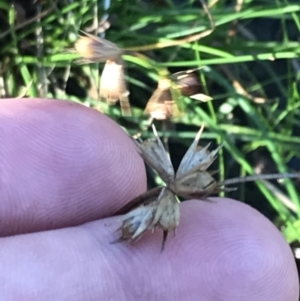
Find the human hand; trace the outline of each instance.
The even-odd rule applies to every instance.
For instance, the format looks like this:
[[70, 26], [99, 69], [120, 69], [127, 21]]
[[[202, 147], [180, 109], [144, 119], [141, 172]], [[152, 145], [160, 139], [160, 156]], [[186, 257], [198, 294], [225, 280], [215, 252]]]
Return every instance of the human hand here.
[[164, 252], [160, 253], [162, 232], [148, 233], [132, 246], [128, 242], [111, 244], [119, 235], [116, 231], [120, 226], [120, 217], [110, 217], [129, 200], [146, 190], [146, 178], [144, 164], [131, 141], [118, 125], [107, 117], [89, 108], [70, 102], [41, 99], [10, 99], [0, 101], [0, 236], [0, 301], [48, 301], [149, 300], [258, 301], [297, 301], [299, 297], [299, 288], [297, 272], [292, 253], [278, 230], [262, 215], [245, 204], [229, 199], [214, 198], [214, 202], [188, 201], [181, 204], [181, 217], [176, 236], [168, 238]]

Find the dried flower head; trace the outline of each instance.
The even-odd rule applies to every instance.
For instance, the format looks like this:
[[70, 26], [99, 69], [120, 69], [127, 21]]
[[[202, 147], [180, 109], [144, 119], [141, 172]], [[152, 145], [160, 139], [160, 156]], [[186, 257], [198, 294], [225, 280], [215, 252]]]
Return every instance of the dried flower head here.
[[[163, 229], [164, 235], [162, 250], [163, 249], [169, 230], [175, 231], [179, 223], [179, 219], [180, 213], [176, 195], [187, 198], [193, 197], [200, 198], [219, 190], [219, 185], [206, 170], [214, 160], [219, 148], [212, 152], [207, 151], [208, 147], [202, 148], [197, 147], [203, 129], [203, 125], [193, 143], [183, 158], [176, 175], [168, 155], [154, 127], [153, 128], [155, 139], [148, 139], [150, 140], [135, 142], [143, 159], [152, 169], [156, 171], [166, 184], [164, 188], [156, 191], [157, 198], [153, 199], [153, 194], [147, 194], [145, 200], [149, 203], [128, 213], [124, 217], [122, 227], [122, 240], [127, 240], [131, 241], [140, 237], [145, 231], [153, 229], [157, 227]], [[153, 201], [149, 204], [150, 196]]]
[[121, 57], [124, 51], [115, 44], [105, 39], [86, 33], [84, 34], [87, 36], [81, 36], [76, 42], [74, 47], [78, 54], [80, 54], [82, 58], [78, 62], [88, 63], [106, 62], [101, 76], [100, 89], [100, 98], [106, 101], [111, 105], [116, 104], [119, 100], [123, 116], [131, 116], [131, 110], [128, 96], [130, 95], [126, 85], [124, 73], [124, 62]]
[[180, 211], [176, 196], [187, 198], [194, 198], [203, 200], [210, 195], [218, 192], [222, 190], [231, 190], [233, 189], [223, 188], [224, 185], [229, 185], [241, 182], [251, 181], [259, 179], [299, 178], [300, 174], [284, 174], [258, 175], [235, 179], [230, 179], [220, 183], [213, 178], [212, 173], [207, 171], [209, 167], [216, 158], [218, 152], [222, 145], [210, 152], [208, 149], [209, 145], [205, 147], [199, 147], [198, 145], [204, 126], [202, 126], [191, 145], [184, 156], [176, 173], [174, 171], [173, 167], [154, 126], [153, 127], [155, 138], [145, 141], [135, 142], [138, 148], [141, 156], [144, 160], [152, 169], [156, 171], [166, 184], [164, 187], [157, 187], [139, 196], [120, 209], [116, 214], [123, 214], [133, 209], [135, 209], [123, 216], [122, 233], [120, 240], [125, 240], [132, 241], [138, 239], [148, 230], [152, 230], [158, 227], [162, 229], [164, 234], [162, 248], [164, 247], [168, 232], [171, 230], [175, 231], [179, 224]]
[[85, 36], [80, 36], [76, 42], [74, 46], [77, 53], [84, 59], [80, 60], [85, 63], [89, 63], [104, 62], [108, 60], [115, 60], [121, 56], [123, 52], [117, 45], [107, 40], [91, 34], [84, 32]]

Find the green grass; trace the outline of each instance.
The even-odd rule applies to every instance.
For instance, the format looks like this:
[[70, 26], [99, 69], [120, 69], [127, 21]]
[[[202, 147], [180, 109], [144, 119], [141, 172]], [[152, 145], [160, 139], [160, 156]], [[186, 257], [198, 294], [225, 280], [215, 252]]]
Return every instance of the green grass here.
[[[112, 107], [102, 104], [101, 108], [133, 135], [143, 129], [147, 120], [143, 113], [147, 101], [155, 88], [161, 71], [168, 67], [170, 72], [203, 66], [199, 73], [204, 93], [214, 98], [205, 104], [188, 98], [184, 99], [186, 107], [185, 114], [173, 120], [175, 127], [162, 133], [184, 151], [193, 139], [199, 126], [205, 121], [206, 129], [202, 139], [214, 141], [218, 144], [225, 142], [224, 150], [220, 154], [218, 165], [220, 179], [254, 173], [257, 164], [252, 157], [262, 152], [272, 166], [271, 171], [282, 172], [295, 171], [289, 162], [293, 158], [300, 158], [300, 109], [298, 60], [300, 52], [299, 34], [300, 24], [300, 4], [296, 1], [281, 0], [273, 1], [258, 1], [246, 0], [238, 10], [223, 0], [216, 1], [210, 9], [214, 25], [198, 1], [182, 1], [177, 6], [172, 0], [160, 1], [163, 5], [147, 5], [137, 0], [112, 0], [108, 13], [113, 22], [105, 34], [106, 38], [122, 47], [140, 52], [142, 56], [126, 55], [127, 77], [130, 87], [134, 115], [131, 119], [122, 117], [118, 106]], [[102, 64], [78, 65], [73, 62], [77, 55], [69, 52], [77, 38], [79, 30], [85, 30], [94, 23], [99, 23], [105, 13], [102, 1], [91, 0], [71, 1], [47, 1], [35, 7], [42, 14], [41, 18], [19, 20], [15, 17], [23, 12], [7, 4], [6, 0], [0, 0], [0, 9], [4, 30], [0, 30], [0, 67], [1, 97], [16, 97], [26, 91], [26, 96], [69, 99], [90, 106], [97, 106], [97, 99], [89, 96], [90, 87], [98, 88]], [[257, 190], [255, 196], [262, 204], [256, 205], [260, 208], [266, 207], [273, 221], [280, 219], [281, 228], [289, 242], [300, 241], [300, 210], [299, 187], [293, 180], [286, 179], [282, 184], [275, 183], [285, 197], [286, 203], [265, 182], [257, 181]], [[65, 88], [71, 77], [87, 96], [68, 95]], [[175, 42], [192, 35], [200, 35], [204, 32], [209, 33], [202, 38], [189, 42]], [[245, 193], [246, 185], [234, 196], [251, 204]], [[143, 137], [152, 136], [149, 130]], [[156, 125], [161, 129], [160, 122]], [[214, 30], [210, 33], [213, 24]]]

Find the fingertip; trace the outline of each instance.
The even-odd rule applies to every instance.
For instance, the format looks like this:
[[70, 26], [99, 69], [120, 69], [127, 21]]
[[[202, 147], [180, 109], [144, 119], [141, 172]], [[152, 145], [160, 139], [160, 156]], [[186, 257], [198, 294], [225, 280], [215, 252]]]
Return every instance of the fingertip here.
[[6, 146], [0, 150], [1, 189], [0, 193], [2, 208], [0, 215], [0, 235], [9, 235], [76, 225], [89, 221], [109, 216], [131, 199], [146, 190], [146, 177], [144, 164], [138, 153], [134, 143], [118, 124], [100, 112], [82, 105], [66, 101], [47, 99], [29, 99], [2, 99], [0, 105], [0, 122], [1, 126], [0, 137], [1, 143]]

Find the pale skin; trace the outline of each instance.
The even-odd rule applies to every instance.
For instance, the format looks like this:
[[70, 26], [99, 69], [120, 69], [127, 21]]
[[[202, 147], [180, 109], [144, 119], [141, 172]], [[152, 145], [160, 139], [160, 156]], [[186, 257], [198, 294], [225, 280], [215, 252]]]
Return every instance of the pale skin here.
[[0, 104], [0, 259], [0, 300], [11, 301], [46, 301], [61, 300], [66, 301], [131, 300], [177, 301], [181, 300], [226, 301], [297, 301], [299, 297], [299, 282], [293, 256], [289, 247], [280, 233], [267, 219], [254, 209], [235, 200], [214, 198], [214, 202], [186, 201], [181, 206], [181, 218], [176, 237], [169, 236], [164, 253], [160, 253], [162, 232], [148, 233], [135, 244], [131, 245], [127, 243], [111, 244], [120, 234], [116, 231], [120, 224], [120, 217], [110, 217], [127, 202], [146, 190], [146, 176], [143, 162], [139, 156], [133, 143], [116, 123], [94, 110], [70, 102], [40, 99], [1, 99]]

